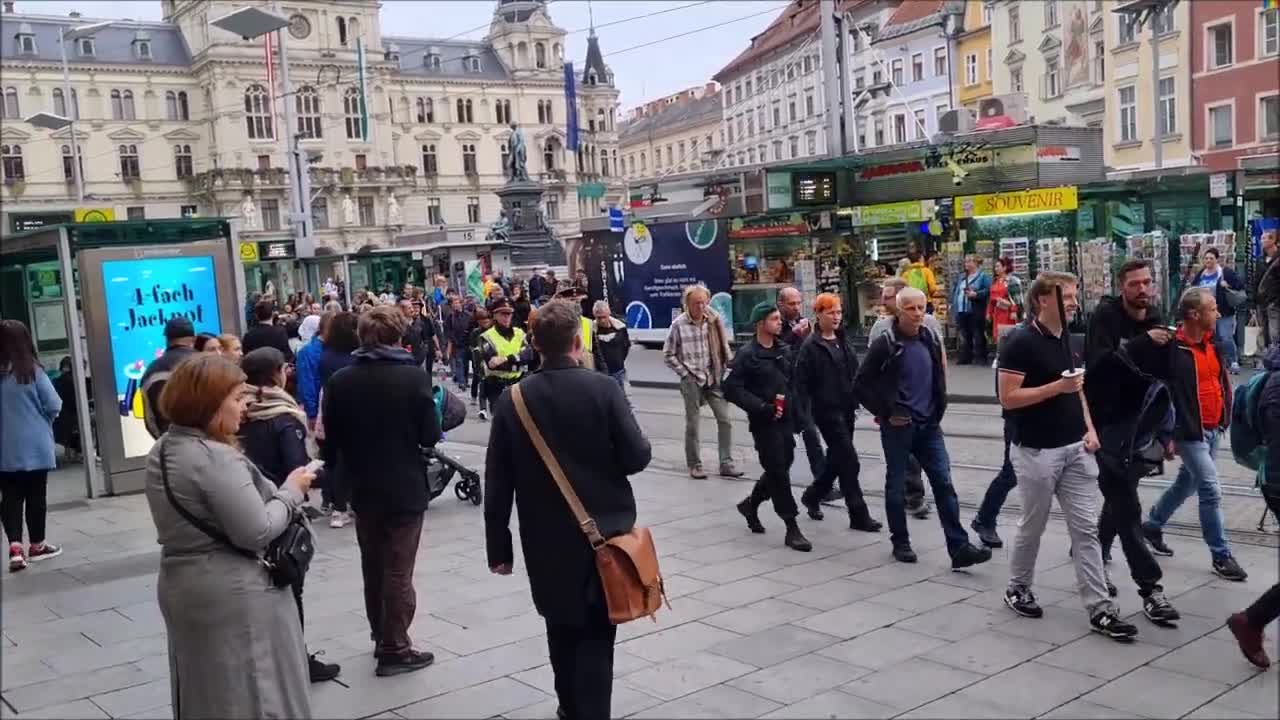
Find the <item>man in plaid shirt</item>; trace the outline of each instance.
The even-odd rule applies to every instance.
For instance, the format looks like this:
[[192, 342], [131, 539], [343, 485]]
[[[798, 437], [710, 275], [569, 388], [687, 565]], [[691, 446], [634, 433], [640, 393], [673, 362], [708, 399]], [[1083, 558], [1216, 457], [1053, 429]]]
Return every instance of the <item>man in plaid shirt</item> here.
[[701, 405], [709, 405], [717, 422], [720, 476], [736, 478], [744, 475], [732, 464], [730, 427], [728, 405], [720, 384], [730, 357], [728, 333], [720, 317], [709, 309], [710, 298], [709, 291], [701, 285], [691, 285], [683, 290], [682, 305], [685, 311], [673, 320], [663, 350], [666, 364], [678, 375], [686, 413], [685, 452], [690, 474], [695, 479], [707, 478], [700, 459], [699, 423]]

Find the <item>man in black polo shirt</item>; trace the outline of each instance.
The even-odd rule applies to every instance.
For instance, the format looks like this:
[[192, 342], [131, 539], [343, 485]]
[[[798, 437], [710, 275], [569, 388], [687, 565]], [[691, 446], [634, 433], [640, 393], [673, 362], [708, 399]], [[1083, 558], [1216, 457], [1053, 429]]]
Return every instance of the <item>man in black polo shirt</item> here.
[[[1003, 601], [1020, 616], [1038, 618], [1044, 613], [1030, 591], [1040, 544], [1055, 495], [1064, 516], [1074, 549], [1072, 556], [1082, 599], [1089, 614], [1092, 630], [1116, 639], [1127, 639], [1137, 635], [1137, 628], [1121, 619], [1116, 604], [1109, 598], [1097, 529], [1098, 504], [1096, 488], [1098, 467], [1093, 455], [1100, 445], [1080, 399], [1084, 383], [1083, 371], [1074, 371], [1064, 333], [1071, 314], [1077, 309], [1077, 279], [1068, 273], [1041, 272], [1030, 288], [1028, 309], [1032, 319], [1024, 330], [1008, 336], [1001, 348], [999, 362], [999, 398], [1008, 415], [1012, 445], [1010, 453], [1022, 498], [1022, 515], [1011, 555], [1011, 578]], [[1067, 317], [1060, 315], [1054, 294], [1060, 286]]]

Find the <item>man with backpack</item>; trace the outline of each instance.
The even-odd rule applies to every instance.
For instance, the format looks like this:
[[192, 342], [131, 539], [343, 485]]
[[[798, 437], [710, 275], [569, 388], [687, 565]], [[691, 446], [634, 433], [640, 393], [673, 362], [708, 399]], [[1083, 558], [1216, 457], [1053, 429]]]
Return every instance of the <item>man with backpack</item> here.
[[[1237, 390], [1231, 437], [1232, 450], [1237, 459], [1247, 466], [1258, 470], [1263, 496], [1270, 511], [1280, 516], [1280, 442], [1267, 442], [1268, 439], [1280, 437], [1280, 346], [1272, 346], [1263, 359], [1263, 371]], [[1235, 637], [1244, 656], [1253, 664], [1264, 669], [1270, 667], [1270, 659], [1266, 653], [1263, 633], [1266, 626], [1280, 617], [1280, 583], [1276, 583], [1247, 609], [1228, 617], [1227, 625]]]
[[1181, 323], [1175, 335], [1173, 349], [1167, 356], [1167, 377], [1176, 410], [1176, 451], [1182, 462], [1177, 478], [1151, 508], [1143, 529], [1144, 535], [1156, 555], [1173, 556], [1173, 550], [1163, 541], [1162, 528], [1186, 499], [1195, 492], [1199, 497], [1199, 518], [1203, 537], [1211, 552], [1213, 572], [1227, 580], [1244, 581], [1248, 576], [1233, 557], [1226, 537], [1215, 458], [1219, 441], [1229, 422], [1232, 402], [1228, 369], [1215, 345], [1213, 331], [1219, 316], [1214, 293], [1203, 287], [1193, 287], [1183, 292], [1178, 309]]

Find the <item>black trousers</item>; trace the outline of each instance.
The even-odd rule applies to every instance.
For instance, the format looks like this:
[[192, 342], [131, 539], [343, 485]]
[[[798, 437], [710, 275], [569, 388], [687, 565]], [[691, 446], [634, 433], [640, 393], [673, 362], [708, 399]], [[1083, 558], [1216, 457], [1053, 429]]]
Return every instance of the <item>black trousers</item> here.
[[1280, 583], [1274, 585], [1244, 611], [1249, 624], [1259, 629], [1263, 628], [1280, 617]]
[[815, 423], [827, 446], [826, 471], [815, 478], [815, 482], [804, 491], [803, 499], [819, 501], [829, 493], [834, 481], [838, 480], [850, 517], [865, 518], [868, 514], [867, 508], [859, 482], [860, 462], [853, 444], [853, 419], [836, 416], [815, 418]]
[[553, 669], [555, 686], [560, 708], [559, 717], [568, 720], [604, 720], [611, 717], [611, 697], [613, 677], [614, 651], [617, 627], [608, 622], [605, 611], [601, 610], [582, 625], [567, 625], [546, 622], [550, 662]]
[[751, 502], [758, 506], [766, 500], [771, 500], [776, 514], [784, 520], [793, 520], [798, 514], [798, 508], [791, 488], [790, 469], [794, 459], [795, 441], [792, 432], [780, 423], [774, 423], [780, 427], [764, 427], [751, 430], [760, 463], [764, 471], [752, 490], [750, 497]]
[[1162, 578], [1162, 571], [1146, 542], [1141, 529], [1142, 508], [1138, 490], [1138, 478], [1116, 473], [1100, 467], [1099, 485], [1104, 499], [1099, 525], [1099, 536], [1104, 554], [1109, 554], [1113, 541], [1118, 537], [1131, 572], [1131, 576], [1138, 588], [1139, 594], [1144, 596], [1154, 589], [1160, 589], [1159, 583]]
[[0, 515], [5, 533], [10, 543], [21, 543], [23, 538], [23, 519], [25, 513], [29, 544], [38, 545], [45, 540], [47, 512], [47, 470], [30, 471], [0, 472]]
[[488, 408], [492, 411], [497, 401], [504, 390], [519, 381], [519, 378], [510, 381], [491, 376], [484, 378], [482, 382], [481, 391], [488, 404]]
[[960, 332], [959, 363], [965, 364], [975, 361], [986, 363], [988, 358], [985, 330], [985, 312], [966, 312], [956, 314], [956, 323]]

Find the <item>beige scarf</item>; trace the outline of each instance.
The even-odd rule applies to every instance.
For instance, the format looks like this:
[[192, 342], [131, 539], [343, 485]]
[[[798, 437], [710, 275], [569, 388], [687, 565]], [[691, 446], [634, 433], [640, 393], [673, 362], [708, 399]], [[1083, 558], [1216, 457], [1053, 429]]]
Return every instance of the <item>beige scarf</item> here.
[[308, 424], [305, 414], [294, 398], [281, 388], [270, 386], [264, 386], [256, 388], [245, 414], [247, 420], [251, 421], [266, 420], [283, 415], [291, 415], [299, 420], [305, 428]]

